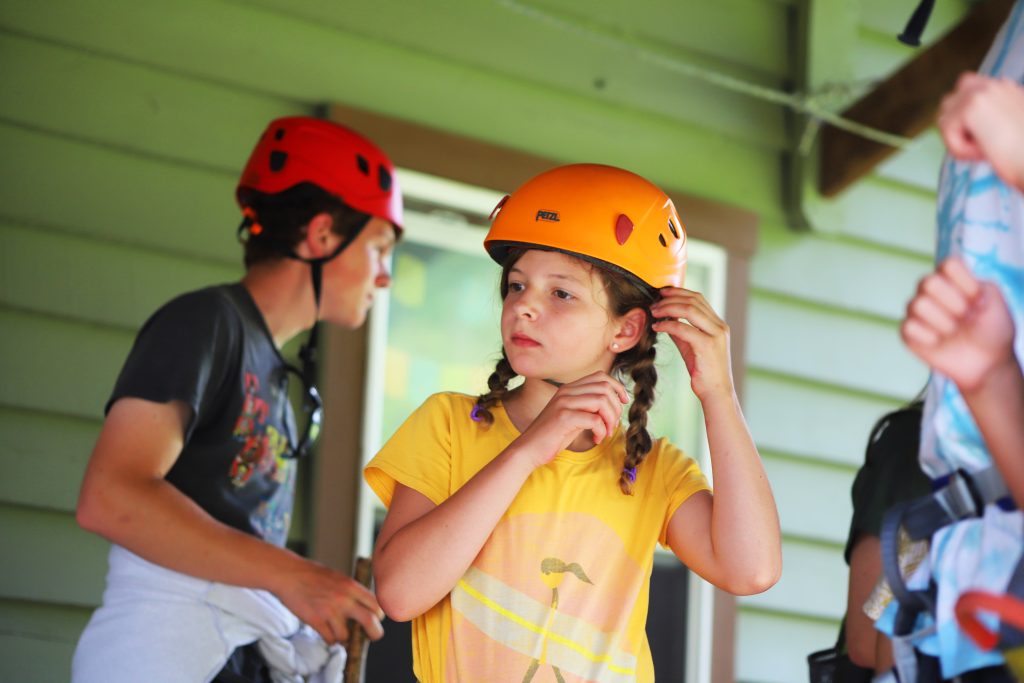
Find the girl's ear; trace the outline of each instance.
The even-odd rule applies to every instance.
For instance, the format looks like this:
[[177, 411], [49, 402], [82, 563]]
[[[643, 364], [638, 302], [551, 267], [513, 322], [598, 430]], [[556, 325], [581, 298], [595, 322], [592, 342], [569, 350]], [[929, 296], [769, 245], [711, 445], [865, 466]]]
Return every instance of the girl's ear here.
[[327, 255], [336, 245], [340, 237], [333, 232], [333, 218], [328, 212], [319, 212], [307, 224], [304, 238], [298, 247], [304, 249], [307, 253], [303, 255], [310, 258], [317, 258]]
[[610, 341], [610, 350], [616, 353], [624, 352], [634, 347], [639, 341], [646, 327], [648, 313], [643, 309], [638, 307], [629, 311], [618, 320], [618, 330]]

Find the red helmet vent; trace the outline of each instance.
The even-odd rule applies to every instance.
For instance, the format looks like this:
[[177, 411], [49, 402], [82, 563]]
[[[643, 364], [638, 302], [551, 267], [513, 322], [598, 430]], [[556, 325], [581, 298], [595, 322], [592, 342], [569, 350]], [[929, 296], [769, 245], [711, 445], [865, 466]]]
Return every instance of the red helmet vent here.
[[269, 164], [271, 171], [276, 172], [280, 172], [284, 167], [288, 156], [286, 152], [275, 150], [270, 153]]
[[634, 223], [624, 214], [620, 214], [616, 222], [615, 231], [616, 239], [619, 245], [624, 245], [629, 238], [633, 231]]

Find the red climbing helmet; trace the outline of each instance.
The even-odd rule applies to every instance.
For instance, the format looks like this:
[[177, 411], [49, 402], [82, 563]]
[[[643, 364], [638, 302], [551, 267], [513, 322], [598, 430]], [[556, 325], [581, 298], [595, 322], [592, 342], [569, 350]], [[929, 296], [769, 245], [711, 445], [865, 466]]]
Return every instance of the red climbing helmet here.
[[628, 273], [653, 288], [683, 285], [687, 259], [685, 229], [670, 198], [656, 186], [638, 175], [616, 167], [594, 164], [574, 164], [556, 168], [537, 175], [501, 201], [495, 210], [497, 215], [483, 244], [494, 260], [502, 264], [510, 247], [547, 247], [574, 254]]
[[249, 189], [268, 194], [276, 194], [303, 182], [309, 182], [336, 196], [355, 210], [387, 220], [400, 230], [403, 222], [403, 206], [393, 164], [382, 150], [366, 138], [345, 127], [324, 120], [308, 117], [286, 117], [273, 120], [260, 137], [242, 173], [236, 193], [241, 206], [240, 190]]

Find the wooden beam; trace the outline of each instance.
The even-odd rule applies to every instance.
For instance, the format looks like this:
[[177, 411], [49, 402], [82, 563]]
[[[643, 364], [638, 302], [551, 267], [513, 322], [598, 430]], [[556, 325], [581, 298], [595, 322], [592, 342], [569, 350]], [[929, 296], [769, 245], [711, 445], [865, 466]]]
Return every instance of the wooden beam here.
[[[842, 113], [843, 117], [880, 130], [907, 137], [914, 137], [933, 125], [941, 99], [954, 85], [959, 75], [964, 71], [977, 69], [1013, 5], [1013, 0], [988, 0], [977, 6], [951, 31]], [[832, 197], [871, 171], [881, 162], [895, 152], [896, 148], [869, 140], [826, 124], [822, 130], [819, 189], [823, 196]]]

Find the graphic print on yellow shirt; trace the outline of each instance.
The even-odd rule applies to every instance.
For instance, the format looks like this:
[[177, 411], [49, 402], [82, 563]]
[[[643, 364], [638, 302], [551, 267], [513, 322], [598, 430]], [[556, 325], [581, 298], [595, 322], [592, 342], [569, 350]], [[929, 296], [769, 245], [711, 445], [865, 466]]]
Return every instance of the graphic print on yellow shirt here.
[[498, 670], [509, 680], [531, 681], [540, 669], [538, 680], [548, 680], [552, 674], [561, 681], [636, 681], [638, 642], [628, 641], [628, 612], [621, 606], [633, 604], [644, 581], [641, 566], [629, 557], [616, 535], [599, 520], [582, 513], [538, 513], [504, 520], [496, 529], [486, 547], [451, 593], [452, 628], [459, 650], [449, 653], [447, 679], [463, 681], [486, 680]]
[[[653, 680], [653, 667], [645, 630], [650, 576], [656, 544], [665, 545], [669, 519], [690, 495], [709, 488], [695, 461], [661, 438], [638, 471], [634, 496], [623, 496], [617, 483], [625, 451], [622, 428], [600, 445], [585, 452], [564, 451], [531, 474], [470, 567], [445, 599], [413, 621], [414, 673], [422, 683], [488, 681], [594, 683]], [[385, 505], [390, 505], [397, 483], [415, 490], [439, 506], [520, 435], [500, 406], [492, 409], [495, 424], [488, 426], [470, 420], [474, 397], [447, 393], [434, 395], [412, 414], [365, 469], [366, 480]]]

